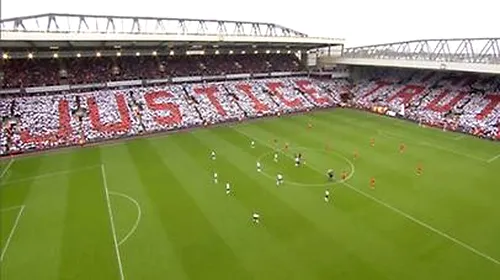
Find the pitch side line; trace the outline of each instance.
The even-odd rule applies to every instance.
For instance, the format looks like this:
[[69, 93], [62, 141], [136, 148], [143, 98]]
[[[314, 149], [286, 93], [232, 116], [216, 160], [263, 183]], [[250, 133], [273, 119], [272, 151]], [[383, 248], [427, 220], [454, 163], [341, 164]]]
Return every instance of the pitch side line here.
[[500, 154], [497, 155], [487, 160], [488, 163], [490, 163], [494, 161], [500, 157]]
[[[407, 137], [377, 129], [376, 132], [380, 135], [391, 138], [398, 138], [402, 140], [410, 141], [415, 144], [432, 148], [455, 154], [460, 156], [465, 157], [482, 162], [488, 163], [487, 159], [482, 158], [472, 155], [458, 152], [454, 150], [438, 145], [434, 143], [429, 143], [424, 141], [416, 142], [411, 139], [407, 138]], [[464, 138], [467, 135], [461, 135], [456, 137], [450, 138], [452, 137], [445, 137], [449, 140], [457, 140]], [[363, 125], [354, 122], [353, 124], [360, 127], [373, 130], [373, 128], [368, 126]], [[319, 120], [315, 118], [311, 118], [315, 121]], [[394, 119], [395, 120], [402, 121], [396, 118]], [[318, 121], [323, 122], [323, 119]], [[401, 127], [401, 125], [397, 125]], [[462, 137], [460, 138], [458, 139], [458, 137]]]
[[[16, 231], [21, 215], [22, 216], [25, 206], [26, 205], [22, 205], [20, 206], [14, 207], [10, 207], [11, 210], [16, 208], [20, 208], [20, 209], [17, 215], [13, 226], [10, 232], [6, 242], [2, 250], [0, 257], [0, 262], [2, 262], [6, 253], [10, 243], [15, 231]], [[4, 209], [1, 210], [3, 211], [7, 211], [5, 210], [10, 208], [8, 208]]]
[[142, 216], [142, 213], [141, 208], [139, 204], [136, 200], [125, 194], [116, 192], [110, 192], [111, 195], [114, 195], [122, 197], [127, 199], [132, 202], [136, 206], [138, 213], [136, 220], [132, 228], [131, 229], [124, 238], [119, 241], [118, 244], [120, 246], [127, 241], [129, 237], [131, 237], [136, 230], [138, 226]]
[[105, 194], [107, 204], [108, 212], [111, 228], [115, 250], [117, 260], [120, 274], [120, 279], [123, 280], [125, 279], [123, 269], [120, 252], [118, 243], [117, 238], [113, 215], [111, 207], [109, 191], [108, 189], [106, 175], [105, 168], [103, 164], [101, 164], [101, 172], [103, 183]]
[[[398, 138], [409, 141], [418, 145], [421, 145], [437, 149], [465, 157], [479, 161], [489, 163], [487, 159], [482, 158], [472, 155], [458, 152], [454, 150], [438, 145], [434, 143], [429, 143], [424, 141], [420, 142], [416, 142], [406, 137], [392, 133], [389, 133], [382, 130], [376, 130], [377, 133], [383, 136], [394, 138]], [[466, 135], [461, 135], [454, 137], [445, 137], [451, 140], [459, 140], [466, 137]], [[362, 125], [358, 123], [353, 122], [353, 124], [363, 128], [374, 129], [368, 126]], [[408, 122], [395, 118], [390, 119], [404, 122], [408, 125]], [[403, 127], [399, 123], [398, 126]], [[317, 121], [314, 117], [313, 119]], [[321, 121], [323, 120], [318, 120]]]
[[41, 179], [45, 178], [50, 177], [67, 174], [80, 171], [87, 170], [99, 167], [99, 165], [92, 165], [94, 166], [90, 166], [79, 168], [74, 169], [59, 171], [51, 172], [38, 175], [29, 177], [22, 178], [5, 182], [0, 182], [0, 188], [9, 185], [22, 182], [33, 180]]
[[[361, 195], [362, 195], [398, 214], [419, 225], [445, 238], [466, 249], [473, 253], [490, 261], [500, 266], [500, 261], [499, 261], [484, 253], [448, 234], [435, 228], [428, 224], [393, 206], [365, 192], [361, 190], [354, 187], [345, 181], [341, 181], [345, 186]], [[316, 168], [310, 165], [311, 168], [319, 172], [321, 172]]]
[[8, 163], [6, 167], [5, 167], [0, 175], [0, 179], [2, 179], [13, 163], [14, 162], [14, 158], [12, 158]]
[[[346, 182], [340, 182], [350, 189], [367, 198], [381, 205], [407, 219], [437, 234], [447, 239], [477, 255], [498, 265], [500, 265], [500, 261], [482, 252], [450, 235], [433, 227], [428, 224], [385, 202], [365, 192], [354, 187]], [[265, 144], [266, 146], [270, 147], [268, 143], [257, 138], [251, 137], [245, 133], [238, 130], [234, 130], [246, 136]], [[318, 172], [322, 173], [319, 169], [309, 164], [310, 168]], [[285, 153], [285, 156], [291, 157], [291, 156]]]
[[500, 261], [497, 260], [465, 243], [461, 241], [456, 238], [449, 235], [412, 216], [406, 213], [399, 209], [388, 204], [365, 192], [361, 190], [354, 187], [346, 182], [342, 182], [345, 186], [356, 192], [361, 195], [364, 196], [402, 216], [415, 223], [451, 241], [472, 252], [477, 255], [486, 259], [500, 266]]
[[438, 145], [433, 143], [429, 143], [425, 141], [417, 142], [412, 141], [414, 140], [409, 139], [406, 137], [398, 135], [393, 133], [389, 133], [378, 129], [378, 133], [383, 136], [393, 138], [398, 138], [403, 140], [407, 140], [418, 145], [420, 145], [441, 150], [446, 152], [476, 160], [482, 162], [487, 162], [487, 160], [483, 158], [477, 157], [473, 155], [458, 152], [454, 150], [444, 147]]
[[458, 152], [454, 150], [450, 149], [434, 144], [423, 141], [424, 142], [421, 142], [422, 145], [440, 150], [445, 151], [449, 153], [455, 154], [460, 156], [467, 157], [471, 159], [477, 160], [482, 162], [486, 162], [486, 160], [482, 158], [474, 156], [474, 155], [467, 154]]

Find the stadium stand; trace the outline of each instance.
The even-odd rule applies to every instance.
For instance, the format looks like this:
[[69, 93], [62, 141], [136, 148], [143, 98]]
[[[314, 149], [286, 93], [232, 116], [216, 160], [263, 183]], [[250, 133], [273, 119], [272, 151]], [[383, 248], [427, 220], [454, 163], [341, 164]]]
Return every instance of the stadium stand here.
[[[99, 141], [137, 135], [143, 133], [152, 133], [231, 121], [240, 121], [244, 119], [301, 111], [322, 107], [334, 106], [339, 98], [332, 92], [328, 93], [321, 88], [325, 85], [313, 79], [302, 78], [276, 78], [255, 80], [174, 84], [145, 87], [137, 87], [118, 89], [105, 89], [76, 93], [59, 93], [48, 95], [12, 96], [0, 99], [3, 121], [3, 128], [1, 137], [2, 155]], [[287, 64], [288, 56], [283, 56], [283, 59], [274, 59], [271, 63], [280, 69], [297, 66], [293, 63]], [[207, 70], [211, 73], [220, 73], [231, 69], [224, 67], [221, 69]], [[99, 63], [95, 69], [102, 68]], [[279, 61], [285, 62], [282, 66]]]
[[[427, 125], [463, 132], [491, 139], [500, 139], [498, 124], [500, 113], [500, 95], [495, 93], [500, 84], [497, 78], [419, 71], [377, 69], [356, 80], [292, 77], [188, 83], [101, 89], [67, 93], [63, 92], [47, 95], [11, 96], [0, 98], [0, 111], [2, 115], [1, 154], [6, 155], [133, 136], [145, 133], [152, 133], [273, 115], [297, 112], [340, 105], [397, 116]], [[297, 71], [300, 66], [294, 58], [288, 55], [240, 55], [232, 57], [222, 56], [171, 58], [153, 58], [129, 57], [117, 59], [92, 58], [67, 60], [59, 63], [67, 65], [68, 81], [72, 83], [85, 83], [109, 80], [128, 80], [146, 77], [150, 79], [172, 75], [212, 75], [253, 71]], [[62, 80], [56, 63], [50, 60], [30, 61], [13, 60], [4, 66], [6, 87], [30, 85], [53, 85]], [[341, 98], [347, 93], [347, 101]]]
[[356, 81], [355, 97], [353, 101], [356, 107], [368, 110], [376, 111], [380, 109], [384, 112], [389, 110], [403, 117], [422, 124], [440, 127], [446, 129], [459, 131], [490, 139], [500, 139], [499, 120], [500, 114], [500, 96], [498, 92], [500, 80], [493, 76], [482, 76], [466, 74], [421, 71], [409, 75], [408, 71], [396, 71], [392, 70], [381, 78], [366, 78]]
[[[280, 25], [267, 23], [197, 19], [124, 17], [60, 14], [45, 14], [1, 20], [3, 37], [0, 47], [2, 58], [0, 65], [0, 120], [0, 156], [119, 138], [274, 115], [343, 106], [406, 119], [422, 124], [470, 134], [489, 139], [500, 140], [500, 79], [495, 75], [463, 73], [458, 69], [448, 69], [448, 62], [475, 63], [485, 73], [491, 73], [486, 66], [498, 60], [497, 39], [479, 39], [421, 40], [344, 49], [344, 39], [314, 37]], [[391, 59], [408, 69], [369, 66]], [[432, 62], [434, 71], [413, 68], [419, 60]], [[473, 40], [482, 53], [468, 52]], [[350, 59], [371, 59], [360, 64], [348, 63]], [[60, 40], [63, 34], [71, 34], [71, 40]], [[151, 36], [152, 41], [143, 41], [142, 36]], [[115, 20], [129, 24], [114, 25]], [[101, 20], [108, 24], [96, 24]]]
[[298, 71], [300, 66], [296, 56], [284, 54], [236, 54], [232, 55], [203, 55], [181, 56], [126, 56], [118, 58], [114, 57], [82, 57], [78, 59], [72, 58], [32, 59], [5, 60], [2, 88], [16, 88], [38, 86], [50, 86], [62, 84], [86, 84], [113, 81], [141, 79], [157, 79], [167, 77], [206, 76], [212, 76], [224, 74], [257, 73], [292, 71]]

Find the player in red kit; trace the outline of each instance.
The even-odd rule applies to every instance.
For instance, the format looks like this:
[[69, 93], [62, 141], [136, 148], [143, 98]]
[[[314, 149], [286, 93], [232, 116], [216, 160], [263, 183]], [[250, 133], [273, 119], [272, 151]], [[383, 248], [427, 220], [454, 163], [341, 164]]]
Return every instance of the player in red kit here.
[[347, 177], [348, 173], [344, 170], [341, 175], [342, 181], [345, 181]]
[[372, 138], [371, 137], [370, 142], [371, 147], [374, 147], [375, 145], [375, 140], [376, 139]]
[[400, 153], [404, 153], [404, 152], [406, 149], [406, 147], [404, 143], [401, 143], [399, 147], [399, 151]]
[[419, 163], [417, 166], [416, 171], [417, 175], [422, 175], [423, 171], [423, 168], [421, 164]]
[[370, 188], [374, 189], [375, 187], [375, 178], [373, 177], [371, 177], [370, 182]]

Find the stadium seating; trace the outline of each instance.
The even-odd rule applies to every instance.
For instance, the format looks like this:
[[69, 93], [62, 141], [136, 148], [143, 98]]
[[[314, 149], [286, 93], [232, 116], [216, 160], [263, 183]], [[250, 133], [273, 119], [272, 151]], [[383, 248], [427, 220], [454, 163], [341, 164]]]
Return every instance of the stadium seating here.
[[[80, 144], [138, 135], [144, 133], [152, 133], [266, 116], [332, 107], [339, 104], [372, 111], [376, 108], [385, 108], [380, 113], [393, 112], [393, 116], [400, 116], [420, 123], [464, 132], [491, 139], [500, 139], [500, 95], [496, 93], [500, 86], [500, 80], [495, 77], [477, 77], [469, 75], [452, 75], [445, 72], [403, 71], [386, 71], [378, 69], [376, 73], [369, 73], [354, 81], [343, 79], [317, 79], [301, 77], [177, 84], [121, 89], [106, 89], [50, 95], [11, 96], [0, 99], [0, 112], [2, 120], [2, 127], [0, 135], [0, 155]], [[266, 70], [278, 71], [298, 69], [294, 59], [288, 56], [259, 55], [259, 60], [245, 55], [235, 55], [233, 61], [222, 56], [193, 57], [181, 59], [167, 57], [165, 61], [144, 57], [129, 57], [114, 61], [97, 58], [78, 59], [64, 63], [68, 68], [68, 80], [74, 83], [144, 78], [158, 78], [170, 75], [212, 75]], [[57, 84], [60, 77], [50, 72], [58, 68], [53, 60], [45, 68], [38, 66], [35, 60], [27, 62], [9, 62], [8, 69], [18, 71], [20, 79], [16, 80], [15, 75], [7, 74], [7, 85], [12, 86], [40, 85], [39, 80], [45, 85]], [[39, 72], [32, 76], [25, 67], [29, 66]], [[141, 63], [141, 67], [133, 67], [137, 63]], [[347, 102], [343, 96], [350, 96]]]
[[159, 87], [142, 87], [123, 90], [101, 90], [74, 94], [21, 97], [12, 97], [0, 99], [0, 110], [4, 119], [0, 142], [3, 144], [1, 154], [17, 153], [99, 141], [143, 134], [246, 119], [275, 114], [302, 111], [319, 107], [333, 106], [338, 98], [334, 94], [322, 90], [322, 83], [306, 78], [287, 78], [275, 79], [210, 83], [164, 85]]
[[3, 71], [4, 73], [3, 84], [0, 84], [2, 88], [16, 88], [36, 86], [48, 86], [60, 84], [59, 77], [59, 65], [57, 60], [50, 59], [36, 60], [38, 59], [28, 60], [30, 59], [22, 60], [17, 59], [15, 60], [3, 60]]
[[7, 60], [3, 66], [4, 77], [0, 87], [5, 88], [16, 88], [38, 86], [47, 86], [63, 84], [86, 84], [121, 80], [154, 79], [169, 77], [200, 76], [208, 76], [226, 74], [251, 73], [262, 73], [286, 71], [298, 71], [300, 66], [295, 55], [281, 54], [234, 54], [230, 55], [153, 56], [96, 57], [83, 57], [76, 59], [61, 58], [43, 59], [23, 59]]
[[411, 76], [402, 76], [392, 75], [379, 79], [362, 79], [355, 82], [356, 86], [353, 90], [355, 94], [353, 102], [359, 108], [371, 110], [376, 107], [382, 107], [393, 112], [401, 113], [404, 106], [404, 117], [423, 124], [456, 130], [491, 139], [500, 139], [500, 96], [498, 92], [500, 82], [498, 78], [484, 77], [476, 77], [469, 75], [457, 75], [427, 72], [420, 72]]

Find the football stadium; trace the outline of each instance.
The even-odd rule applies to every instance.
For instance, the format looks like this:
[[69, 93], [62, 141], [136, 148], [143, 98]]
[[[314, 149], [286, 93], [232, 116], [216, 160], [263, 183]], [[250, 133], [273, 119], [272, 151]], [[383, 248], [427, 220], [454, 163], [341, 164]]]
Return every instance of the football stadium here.
[[347, 48], [343, 39], [314, 37], [275, 23], [172, 18], [101, 16], [70, 14], [43, 14], [1, 20], [0, 61], [1, 166], [0, 173], [0, 278], [5, 280], [46, 279], [178, 279], [266, 279], [271, 280], [288, 279], [395, 279], [500, 279], [500, 166], [500, 38], [429, 39]]

